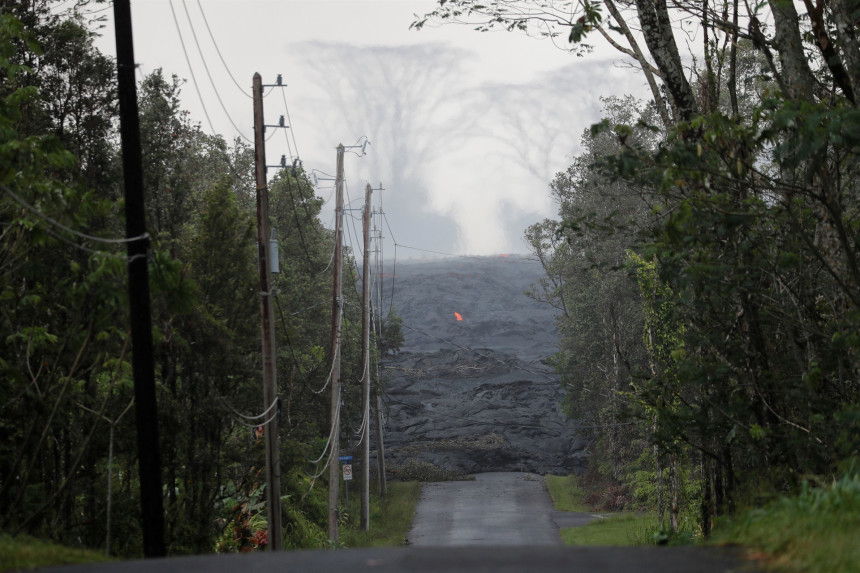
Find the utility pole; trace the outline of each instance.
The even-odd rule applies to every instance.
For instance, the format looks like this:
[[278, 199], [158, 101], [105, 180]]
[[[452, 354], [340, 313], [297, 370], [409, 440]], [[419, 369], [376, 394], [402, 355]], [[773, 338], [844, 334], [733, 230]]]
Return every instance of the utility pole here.
[[[387, 496], [387, 486], [384, 443], [383, 438], [383, 418], [382, 414], [381, 381], [379, 376], [378, 361], [377, 364], [377, 386], [375, 396], [376, 438], [378, 483], [380, 496]], [[374, 320], [378, 340], [381, 341], [382, 284], [382, 274], [379, 261], [382, 257], [382, 232], [381, 223], [378, 231], [374, 222], [374, 227], [376, 243], [375, 258], [376, 276], [379, 277], [376, 283], [376, 304], [372, 305], [376, 308], [375, 321]], [[383, 215], [380, 195], [380, 209], [377, 214]], [[380, 182], [380, 191], [384, 190]], [[378, 354], [377, 361], [381, 358]]]
[[367, 532], [370, 528], [370, 521], [369, 517], [370, 507], [369, 491], [370, 473], [370, 357], [370, 220], [371, 214], [370, 205], [372, 190], [369, 182], [366, 186], [365, 203], [363, 215], [363, 232], [364, 250], [362, 283], [362, 414], [364, 422], [362, 434], [361, 503], [361, 527]]
[[337, 541], [339, 536], [338, 527], [339, 482], [340, 478], [339, 447], [340, 419], [340, 354], [341, 324], [343, 304], [342, 293], [342, 251], [343, 229], [343, 192], [344, 146], [340, 143], [337, 148], [336, 197], [335, 247], [333, 265], [334, 280], [332, 314], [332, 341], [333, 363], [331, 377], [331, 423], [332, 427], [330, 448], [329, 477], [328, 532], [330, 541]]
[[[272, 287], [271, 264], [269, 253], [270, 225], [265, 153], [265, 137], [264, 133], [262, 81], [259, 72], [253, 75], [253, 100], [255, 143], [255, 162], [259, 268], [262, 345], [264, 412], [268, 410], [278, 400], [274, 327], [274, 306], [272, 302]], [[280, 495], [279, 436], [278, 405], [271, 414], [264, 430], [266, 459], [266, 480], [268, 535], [270, 550], [275, 551], [280, 550], [282, 545], [282, 529]]]
[[148, 257], [149, 237], [146, 230], [139, 118], [136, 90], [131, 13], [129, 0], [115, 0], [114, 7], [123, 172], [124, 178], [129, 287], [130, 325], [132, 344], [132, 363], [134, 387], [143, 543], [145, 558], [166, 556], [163, 535], [163, 508], [157, 416], [157, 404], [154, 376], [152, 326], [148, 270]]

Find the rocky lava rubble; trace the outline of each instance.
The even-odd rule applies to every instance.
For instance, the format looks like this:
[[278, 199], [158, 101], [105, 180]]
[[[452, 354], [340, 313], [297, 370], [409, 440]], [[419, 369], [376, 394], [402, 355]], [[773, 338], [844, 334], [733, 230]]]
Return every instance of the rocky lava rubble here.
[[[563, 392], [544, 360], [558, 349], [553, 308], [530, 299], [524, 291], [543, 274], [540, 265], [523, 258], [509, 256], [398, 263], [394, 280], [394, 307], [403, 320], [405, 343], [396, 359], [383, 365], [388, 381], [386, 396], [386, 460], [393, 474], [415, 462], [453, 474], [508, 471], [562, 474], [582, 471], [587, 463], [587, 436], [575, 430], [573, 422], [562, 411]], [[389, 276], [385, 289], [393, 287]]]

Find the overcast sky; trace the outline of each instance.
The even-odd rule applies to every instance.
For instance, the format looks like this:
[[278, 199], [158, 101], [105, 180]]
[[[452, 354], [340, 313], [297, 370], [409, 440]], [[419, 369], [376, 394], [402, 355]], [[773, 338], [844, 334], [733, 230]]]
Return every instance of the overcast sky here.
[[[349, 198], [359, 208], [366, 182], [386, 189], [373, 197], [376, 206], [381, 198], [391, 230], [386, 229], [385, 257], [393, 256], [392, 238], [398, 242], [397, 258], [430, 256], [406, 246], [447, 253], [484, 255], [527, 252], [522, 236], [525, 226], [556, 214], [547, 187], [554, 174], [566, 167], [578, 150], [582, 131], [600, 118], [600, 96], [642, 92], [641, 77], [615, 64], [617, 54], [608, 52], [579, 57], [520, 33], [479, 33], [464, 25], [409, 30], [410, 23], [436, 6], [431, 0], [138, 0], [132, 2], [136, 62], [144, 75], [158, 68], [187, 79], [182, 101], [196, 122], [230, 140], [236, 137], [253, 138], [250, 86], [254, 72], [261, 73], [264, 83], [274, 83], [280, 73], [288, 88], [272, 91], [264, 101], [266, 123], [275, 124], [288, 106], [291, 128], [289, 138], [274, 133], [266, 149], [268, 163], [276, 164], [282, 154], [300, 156], [306, 169], [334, 175], [337, 144], [353, 145], [364, 136], [371, 142], [364, 157], [346, 154], [345, 169]], [[322, 179], [316, 191], [329, 205], [323, 216], [330, 226], [332, 182]], [[108, 22], [98, 46], [106, 53], [114, 55], [113, 22]]]

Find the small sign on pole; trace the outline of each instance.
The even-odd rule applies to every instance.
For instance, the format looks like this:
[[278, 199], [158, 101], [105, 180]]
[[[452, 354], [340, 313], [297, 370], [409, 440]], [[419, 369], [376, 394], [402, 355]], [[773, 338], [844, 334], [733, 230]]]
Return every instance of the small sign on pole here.
[[348, 481], [353, 479], [352, 476], [352, 465], [350, 464], [344, 464], [343, 467], [343, 477], [344, 481]]

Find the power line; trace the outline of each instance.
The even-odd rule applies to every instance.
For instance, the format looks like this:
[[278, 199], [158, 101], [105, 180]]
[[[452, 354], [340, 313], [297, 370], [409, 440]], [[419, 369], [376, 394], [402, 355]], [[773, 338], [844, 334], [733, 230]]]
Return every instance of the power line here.
[[198, 41], [194, 27], [185, 0], [181, 0], [192, 34], [193, 39], [196, 46], [208, 78], [218, 101], [231, 124], [238, 134], [249, 142], [253, 140], [248, 139], [239, 129], [234, 122], [221, 98], [220, 94], [210, 72], [200, 45]]
[[14, 200], [23, 207], [52, 225], [74, 235], [84, 239], [107, 244], [125, 244], [136, 241], [149, 239], [150, 235], [147, 231], [135, 237], [127, 238], [105, 238], [89, 235], [73, 229], [46, 215], [33, 206], [28, 203], [4, 184], [0, 184], [0, 188], [5, 192]]
[[[331, 424], [330, 432], [322, 453], [316, 460], [307, 460], [313, 463], [319, 463], [326, 454], [331, 444], [335, 429], [336, 423]], [[340, 409], [342, 401], [342, 393], [339, 389], [336, 410], [336, 415], [331, 418], [336, 421], [339, 417]], [[321, 473], [314, 477], [318, 477], [323, 474]], [[329, 461], [331, 458], [331, 453], [329, 456]], [[329, 466], [327, 462], [325, 467]], [[325, 468], [321, 471], [325, 472]]]
[[192, 66], [188, 54], [177, 18], [173, 4], [173, 0], [168, 0], [172, 15], [177, 31], [184, 56], [188, 65], [191, 78], [202, 107], [205, 116], [210, 127], [210, 130], [213, 135], [217, 135], [207, 110]]
[[390, 236], [395, 245], [393, 263], [392, 267], [391, 284], [391, 294], [388, 317], [390, 319], [393, 308], [395, 288], [396, 276], [397, 250], [397, 242], [395, 238], [386, 214], [380, 208], [380, 213], [389, 231]]
[[[292, 127], [293, 125], [291, 120], [288, 106], [286, 98], [284, 89], [282, 88], [281, 92], [288, 124], [291, 126], [290, 131], [293, 138], [293, 146], [295, 149], [295, 155], [297, 159], [300, 155], [295, 137], [295, 133]], [[289, 142], [288, 144], [288, 150], [289, 148]]]
[[243, 414], [233, 407], [224, 397], [219, 395], [220, 400], [228, 407], [231, 412], [240, 417], [244, 419], [250, 420], [254, 420], [266, 417], [272, 409], [276, 407], [279, 402], [279, 398], [276, 398], [272, 403], [265, 411], [260, 414], [251, 416]]
[[47, 234], [64, 243], [74, 248], [97, 256], [124, 261], [128, 263], [135, 261], [142, 258], [147, 258], [146, 254], [136, 254], [130, 257], [126, 255], [118, 255], [107, 252], [89, 248], [74, 242], [66, 237], [64, 237], [48, 228], [43, 229]]
[[249, 98], [254, 98], [247, 91], [246, 89], [241, 86], [232, 74], [223, 57], [210, 27], [201, 3], [200, 0], [197, 0], [197, 4], [203, 18], [204, 23], [207, 30], [217, 53], [225, 69], [233, 82], [243, 95]]

